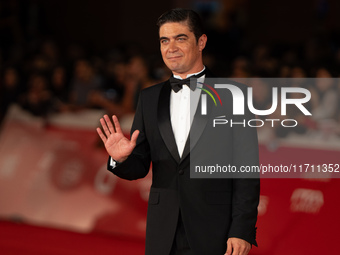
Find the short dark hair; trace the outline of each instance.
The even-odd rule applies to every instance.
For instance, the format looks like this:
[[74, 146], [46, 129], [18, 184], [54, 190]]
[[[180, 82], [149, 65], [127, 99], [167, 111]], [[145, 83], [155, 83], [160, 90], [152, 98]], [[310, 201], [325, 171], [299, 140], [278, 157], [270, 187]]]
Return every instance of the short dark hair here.
[[173, 22], [188, 22], [188, 26], [190, 31], [193, 32], [197, 41], [204, 33], [204, 28], [203, 23], [199, 15], [195, 12], [193, 10], [180, 8], [176, 8], [168, 11], [164, 13], [158, 18], [157, 25], [159, 28], [166, 23]]

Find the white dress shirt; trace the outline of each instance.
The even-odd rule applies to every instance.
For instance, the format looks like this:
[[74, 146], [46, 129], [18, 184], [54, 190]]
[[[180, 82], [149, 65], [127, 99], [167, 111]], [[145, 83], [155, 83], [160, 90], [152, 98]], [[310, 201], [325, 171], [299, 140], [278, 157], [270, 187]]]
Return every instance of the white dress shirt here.
[[[201, 90], [196, 88], [193, 92], [188, 86], [183, 86], [181, 90], [176, 93], [172, 90], [170, 96], [170, 111], [171, 123], [175, 139], [180, 157], [182, 157], [183, 152], [189, 133], [193, 119], [194, 114], [197, 108], [198, 103]], [[186, 79], [187, 78], [202, 72], [205, 68], [197, 73], [187, 75]], [[197, 79], [199, 82], [203, 82], [205, 75]], [[182, 78], [174, 74], [175, 78], [180, 79]], [[201, 86], [198, 84], [199, 88]], [[194, 111], [189, 110], [191, 109], [194, 110]]]

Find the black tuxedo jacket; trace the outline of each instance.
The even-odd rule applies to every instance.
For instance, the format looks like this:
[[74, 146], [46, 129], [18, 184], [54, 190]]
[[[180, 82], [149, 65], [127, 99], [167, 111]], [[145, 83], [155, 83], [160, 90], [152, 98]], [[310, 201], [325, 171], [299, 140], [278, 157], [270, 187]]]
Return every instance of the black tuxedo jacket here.
[[[108, 163], [108, 169], [119, 177], [130, 180], [146, 177], [152, 161], [152, 184], [149, 197], [148, 205], [145, 255], [168, 255], [173, 243], [179, 212], [181, 215], [190, 247], [195, 255], [221, 255], [225, 253], [227, 247], [226, 242], [229, 237], [237, 237], [245, 240], [255, 245], [257, 210], [259, 199], [259, 179], [224, 179], [190, 178], [190, 154], [204, 163], [204, 158], [220, 157], [213, 147], [206, 149], [204, 155], [200, 152], [195, 156], [195, 148], [199, 147], [201, 140], [207, 140], [204, 135], [206, 125], [211, 125], [211, 118], [214, 114], [203, 116], [196, 114], [190, 131], [191, 142], [187, 141], [182, 157], [180, 158], [170, 122], [170, 96], [171, 88], [169, 80], [143, 90], [141, 92], [131, 132], [137, 129], [140, 131], [136, 146], [131, 155], [114, 169]], [[255, 128], [246, 128], [239, 126], [223, 130], [223, 136], [216, 138], [210, 139], [212, 147], [216, 142], [224, 143], [226, 148], [223, 152], [224, 161], [236, 166], [247, 165], [258, 165], [258, 149], [256, 132]], [[227, 95], [223, 100], [232, 107], [231, 95]], [[246, 117], [252, 119], [252, 115], [248, 112]], [[246, 91], [246, 86], [241, 86], [242, 91]], [[232, 112], [224, 113], [231, 117]]]

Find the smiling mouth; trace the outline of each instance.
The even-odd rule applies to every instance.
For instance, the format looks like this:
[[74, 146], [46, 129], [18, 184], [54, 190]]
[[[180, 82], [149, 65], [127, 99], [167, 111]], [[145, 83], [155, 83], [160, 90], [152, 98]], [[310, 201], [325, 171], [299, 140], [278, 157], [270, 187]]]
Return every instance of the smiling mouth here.
[[173, 57], [168, 57], [168, 60], [175, 60], [182, 57], [183, 56], [171, 56]]

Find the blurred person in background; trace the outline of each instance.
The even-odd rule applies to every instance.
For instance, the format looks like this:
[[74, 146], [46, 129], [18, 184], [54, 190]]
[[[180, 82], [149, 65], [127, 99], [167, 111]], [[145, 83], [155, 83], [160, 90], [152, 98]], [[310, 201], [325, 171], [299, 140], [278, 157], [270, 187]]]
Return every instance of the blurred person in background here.
[[335, 81], [332, 77], [330, 71], [323, 67], [317, 69], [316, 74], [316, 82], [314, 87], [310, 89], [312, 96], [311, 100], [312, 104], [312, 115], [314, 120], [319, 121], [326, 119], [331, 119], [335, 117], [336, 112], [339, 100], [340, 100], [336, 90], [336, 86]]
[[70, 96], [68, 82], [66, 71], [64, 67], [62, 66], [58, 66], [53, 69], [51, 76], [51, 83], [50, 81], [51, 86], [51, 90], [53, 97], [53, 110], [57, 112], [62, 112], [69, 111], [70, 109], [70, 103], [69, 105]]
[[134, 80], [138, 83], [139, 90], [146, 88], [154, 84], [155, 81], [150, 77], [150, 72], [146, 59], [140, 55], [136, 55], [131, 58], [128, 64], [128, 75]]
[[311, 111], [312, 115], [312, 119], [315, 121], [318, 128], [322, 133], [326, 140], [331, 134], [337, 132], [337, 123], [336, 121], [339, 103], [340, 98], [337, 92], [337, 87], [336, 80], [332, 78], [330, 70], [324, 67], [321, 67], [316, 70], [316, 75], [315, 86], [310, 89], [312, 95], [311, 99], [312, 107]]
[[275, 66], [274, 65], [273, 60], [271, 57], [270, 50], [269, 46], [265, 45], [259, 45], [254, 48], [254, 49], [252, 53], [252, 66], [255, 73], [257, 75], [264, 77], [273, 77], [273, 70]]
[[123, 85], [123, 93], [120, 100], [117, 102], [111, 99], [107, 93], [103, 93], [98, 91], [91, 95], [91, 102], [95, 105], [105, 109], [108, 114], [111, 115], [115, 114], [120, 117], [127, 114], [133, 114], [135, 111], [140, 90], [148, 87], [154, 84], [155, 82], [150, 76], [150, 71], [145, 59], [141, 55], [136, 55], [131, 57], [127, 64], [123, 65], [116, 66], [118, 72], [116, 74], [116, 81]]
[[26, 93], [20, 97], [20, 103], [23, 109], [28, 111], [35, 116], [46, 117], [51, 110], [52, 101], [52, 96], [51, 92], [48, 88], [47, 79], [43, 75], [39, 74], [34, 74], [29, 77], [28, 84], [28, 89]]
[[49, 61], [48, 61], [47, 57], [42, 54], [38, 53], [39, 54], [35, 54], [31, 57], [29, 59], [25, 64], [23, 67], [24, 69], [25, 78], [28, 79], [29, 76], [35, 74], [40, 74], [48, 78], [52, 70], [52, 66], [51, 66]]
[[1, 76], [0, 83], [0, 124], [6, 113], [9, 106], [13, 103], [17, 103], [18, 97], [21, 91], [20, 80], [19, 74], [15, 68], [10, 67], [5, 69], [3, 75]]
[[234, 78], [246, 78], [250, 77], [250, 64], [248, 59], [244, 57], [239, 57], [235, 59], [232, 66], [232, 70], [231, 77]]
[[171, 72], [164, 63], [164, 62], [160, 63], [157, 63], [154, 68], [153, 71], [155, 78], [157, 82], [161, 82], [167, 80], [170, 75], [171, 77]]
[[44, 41], [41, 47], [41, 55], [44, 56], [45, 59], [48, 64], [48, 67], [51, 69], [56, 67], [60, 61], [59, 59], [60, 57], [59, 51], [57, 46], [55, 42], [51, 40]]
[[279, 69], [279, 77], [282, 78], [289, 78], [291, 75], [291, 68], [287, 65], [282, 65]]
[[104, 67], [105, 80], [104, 91], [108, 94], [104, 96], [109, 99], [114, 103], [120, 103], [122, 99], [124, 92], [124, 83], [126, 78], [127, 72], [127, 64], [125, 60], [109, 60]]
[[92, 65], [89, 61], [84, 59], [79, 59], [81, 60], [76, 61], [74, 71], [74, 76], [71, 82], [71, 90], [70, 101], [73, 110], [79, 110], [93, 107], [93, 103], [91, 101], [91, 94], [95, 92], [100, 90], [102, 86], [102, 79], [96, 74], [94, 69]]

